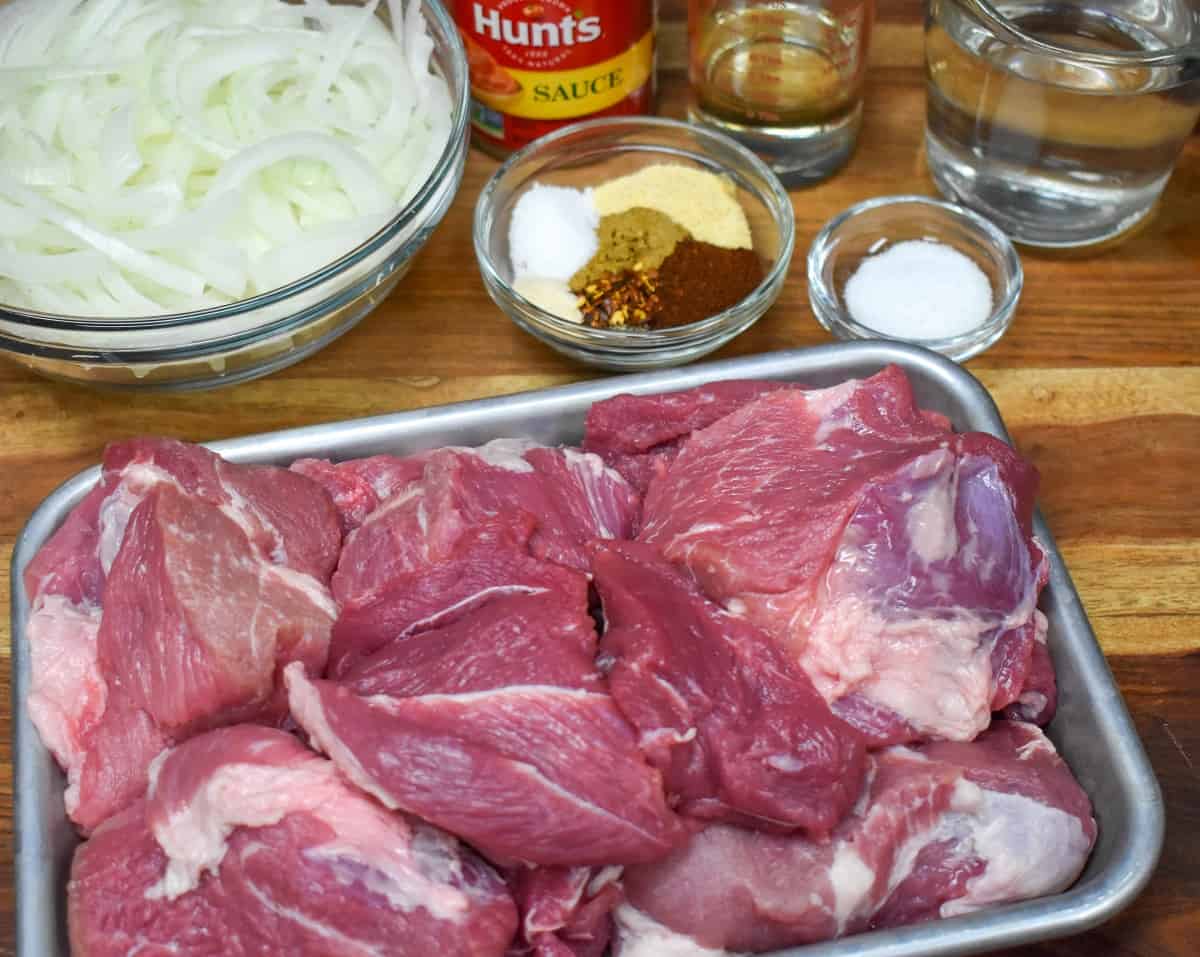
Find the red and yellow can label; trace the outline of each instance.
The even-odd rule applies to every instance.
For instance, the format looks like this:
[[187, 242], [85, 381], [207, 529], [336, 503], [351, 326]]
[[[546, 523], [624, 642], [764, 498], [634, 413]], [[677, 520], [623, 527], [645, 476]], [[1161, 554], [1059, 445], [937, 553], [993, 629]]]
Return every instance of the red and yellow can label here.
[[455, 16], [468, 53], [473, 104], [472, 119], [475, 129], [501, 148], [514, 149], [565, 123], [596, 115], [627, 115], [651, 110], [655, 55], [653, 0], [573, 0], [455, 0]]

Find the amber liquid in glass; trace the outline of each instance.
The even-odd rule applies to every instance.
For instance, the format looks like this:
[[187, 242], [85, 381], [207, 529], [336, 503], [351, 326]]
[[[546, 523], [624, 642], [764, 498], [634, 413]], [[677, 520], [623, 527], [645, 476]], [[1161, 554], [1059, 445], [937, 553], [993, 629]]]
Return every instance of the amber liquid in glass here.
[[852, 146], [860, 114], [866, 38], [870, 25], [870, 4], [855, 3], [832, 4], [792, 2], [715, 3], [711, 0], [692, 0], [689, 22], [690, 42], [690, 73], [693, 117], [728, 133], [766, 154], [776, 167], [809, 164], [816, 179], [843, 162]]

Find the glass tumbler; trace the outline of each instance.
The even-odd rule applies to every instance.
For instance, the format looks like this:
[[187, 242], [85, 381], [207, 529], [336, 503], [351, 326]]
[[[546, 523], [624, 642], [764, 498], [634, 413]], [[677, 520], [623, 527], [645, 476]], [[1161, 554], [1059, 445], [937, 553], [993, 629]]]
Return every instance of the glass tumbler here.
[[930, 173], [943, 194], [988, 216], [1017, 241], [1033, 246], [1074, 247], [1105, 241], [1126, 232], [1152, 210], [1200, 113], [1200, 0], [929, 0], [926, 22], [927, 113], [926, 142]]
[[874, 0], [688, 0], [690, 119], [720, 130], [758, 153], [787, 184], [794, 185], [822, 180], [846, 163], [853, 151], [861, 121], [863, 84]]

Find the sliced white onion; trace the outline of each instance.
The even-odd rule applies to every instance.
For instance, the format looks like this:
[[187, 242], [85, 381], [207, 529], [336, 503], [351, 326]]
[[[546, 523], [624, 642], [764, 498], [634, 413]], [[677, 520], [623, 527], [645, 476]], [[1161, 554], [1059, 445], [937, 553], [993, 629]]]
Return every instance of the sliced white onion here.
[[431, 70], [432, 44], [416, 0], [387, 0], [391, 32], [377, 15], [382, 0], [355, 6], [312, 0], [12, 0], [0, 4], [0, 303], [78, 315], [131, 316], [174, 312], [237, 300], [292, 281], [349, 252], [380, 228], [425, 182], [449, 138], [451, 105], [445, 82]]
[[139, 251], [119, 238], [97, 229], [29, 189], [0, 174], [0, 196], [73, 235], [85, 245], [104, 255], [117, 266], [153, 279], [165, 287], [190, 295], [200, 295], [204, 290], [204, 283], [196, 274], [173, 266], [163, 260]]

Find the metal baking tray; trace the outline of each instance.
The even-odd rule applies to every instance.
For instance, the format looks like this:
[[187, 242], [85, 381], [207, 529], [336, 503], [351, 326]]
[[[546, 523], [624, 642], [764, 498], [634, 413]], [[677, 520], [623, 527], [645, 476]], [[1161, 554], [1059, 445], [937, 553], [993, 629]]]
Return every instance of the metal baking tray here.
[[[1081, 932], [1112, 917], [1139, 893], [1155, 867], [1163, 839], [1164, 816], [1160, 789], [1051, 535], [1039, 513], [1035, 532], [1048, 551], [1051, 577], [1040, 603], [1049, 620], [1049, 644], [1057, 669], [1061, 701], [1049, 734], [1094, 802], [1100, 837], [1086, 870], [1073, 888], [1059, 895], [966, 916], [778, 952], [777, 957], [937, 957], [973, 954]], [[525, 436], [547, 444], [579, 442], [586, 410], [592, 403], [621, 392], [648, 393], [681, 389], [724, 378], [771, 378], [819, 387], [874, 373], [890, 362], [906, 369], [922, 406], [947, 414], [956, 429], [985, 431], [1008, 440], [999, 412], [985, 389], [961, 367], [931, 352], [897, 344], [860, 341], [697, 365], [685, 369], [603, 379], [559, 388], [212, 443], [211, 448], [234, 461], [285, 464], [304, 455], [343, 459], [385, 452], [404, 453], [448, 444], [475, 445], [499, 436]], [[27, 957], [66, 957], [65, 883], [76, 838], [63, 813], [63, 778], [25, 715], [31, 665], [23, 637], [28, 606], [21, 579], [27, 563], [99, 476], [95, 467], [66, 482], [37, 508], [16, 544], [12, 568], [13, 702], [18, 954]]]

